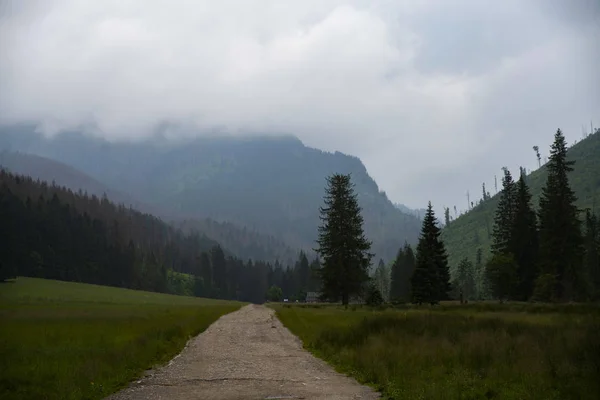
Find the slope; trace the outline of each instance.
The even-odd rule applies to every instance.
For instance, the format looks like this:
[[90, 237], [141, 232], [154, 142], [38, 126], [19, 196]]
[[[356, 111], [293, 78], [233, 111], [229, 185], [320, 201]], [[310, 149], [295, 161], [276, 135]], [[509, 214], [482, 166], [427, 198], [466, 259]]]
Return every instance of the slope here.
[[174, 221], [173, 225], [188, 232], [197, 231], [220, 244], [231, 253], [244, 260], [250, 259], [274, 262], [278, 259], [290, 266], [297, 257], [298, 251], [292, 249], [283, 242], [274, 237], [228, 223], [220, 223], [207, 218], [200, 219], [186, 218], [182, 212], [174, 212], [162, 207], [141, 202], [126, 192], [114, 189], [94, 178], [66, 164], [44, 157], [32, 154], [3, 151], [0, 154], [0, 168], [5, 168], [14, 173], [32, 177], [34, 179], [51, 183], [67, 188], [75, 192], [80, 192], [100, 198], [105, 195], [112, 202], [134, 208], [142, 212], [155, 215], [167, 221]]
[[62, 134], [53, 139], [46, 139], [25, 127], [7, 129], [0, 139], [0, 147], [29, 152], [57, 159], [75, 167], [120, 190], [124, 190], [154, 205], [197, 218], [210, 218], [222, 222], [226, 221], [274, 236], [293, 247], [309, 250], [314, 247], [319, 220], [318, 211], [322, 203], [326, 176], [335, 172], [352, 174], [365, 220], [365, 233], [373, 242], [373, 252], [390, 261], [404, 241], [415, 242], [420, 228], [419, 219], [396, 208], [368, 174], [365, 167], [358, 158], [339, 153], [330, 153], [307, 147], [299, 140], [291, 136], [242, 138], [228, 137], [205, 137], [179, 142], [160, 140], [133, 142], [109, 142], [76, 133]]
[[[452, 270], [465, 257], [474, 261], [478, 248], [482, 248], [484, 259], [489, 255], [494, 216], [499, 197], [497, 194], [490, 199], [477, 205], [470, 211], [461, 216], [444, 228], [442, 233], [449, 255], [449, 260]], [[600, 207], [600, 130], [571, 147], [568, 152], [568, 159], [575, 161], [574, 171], [570, 173], [569, 177], [572, 188], [578, 197], [578, 206], [582, 209]], [[537, 207], [542, 188], [545, 184], [547, 176], [545, 166], [543, 166], [526, 177], [532, 193], [532, 203]], [[512, 171], [514, 176], [518, 176], [517, 171]]]

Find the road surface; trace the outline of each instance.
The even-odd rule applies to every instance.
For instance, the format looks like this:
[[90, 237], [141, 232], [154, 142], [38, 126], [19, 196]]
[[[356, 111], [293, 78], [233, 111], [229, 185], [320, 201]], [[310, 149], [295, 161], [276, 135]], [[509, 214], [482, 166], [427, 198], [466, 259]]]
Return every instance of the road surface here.
[[107, 400], [148, 400], [167, 399], [171, 400], [196, 399], [208, 400], [277, 399], [322, 399], [335, 400], [358, 399], [378, 399], [379, 395], [371, 389], [358, 383], [352, 379], [336, 372], [332, 368], [303, 349], [300, 340], [281, 324], [274, 314], [273, 310], [263, 306], [248, 305], [235, 312], [222, 317], [201, 334], [190, 341], [180, 355], [165, 366], [153, 371], [149, 375], [134, 383], [130, 387], [107, 398]]

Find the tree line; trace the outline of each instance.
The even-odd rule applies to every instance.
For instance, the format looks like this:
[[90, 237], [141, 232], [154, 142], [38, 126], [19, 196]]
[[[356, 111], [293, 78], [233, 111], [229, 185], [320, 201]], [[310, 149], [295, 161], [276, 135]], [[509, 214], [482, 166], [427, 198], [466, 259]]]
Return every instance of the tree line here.
[[[502, 188], [494, 220], [492, 236], [492, 258], [484, 263], [481, 249], [477, 249], [476, 264], [465, 258], [460, 262], [451, 278], [444, 244], [440, 237], [439, 223], [429, 202], [416, 249], [405, 242], [390, 268], [381, 259], [371, 278], [369, 272], [371, 263], [370, 242], [365, 236], [362, 227], [362, 218], [350, 175], [334, 174], [328, 178], [324, 203], [320, 210], [322, 223], [319, 227], [318, 253], [322, 260], [318, 271], [322, 281], [322, 299], [347, 304], [352, 297], [370, 298], [376, 291], [384, 301], [393, 301], [435, 304], [442, 300], [453, 298], [462, 300], [479, 299], [554, 301], [587, 301], [600, 299], [600, 220], [591, 209], [581, 210], [576, 207], [577, 198], [569, 183], [568, 174], [574, 169], [574, 161], [567, 160], [567, 143], [560, 129], [555, 134], [547, 164], [548, 176], [536, 211], [533, 206], [525, 170], [521, 167], [519, 180], [515, 182], [508, 168], [503, 168]], [[450, 222], [449, 209], [445, 207], [444, 216], [446, 224]], [[483, 185], [484, 201], [490, 198], [489, 194]]]
[[440, 238], [441, 230], [430, 202], [424, 217], [416, 251], [406, 242], [399, 252], [391, 269], [391, 280], [388, 286], [385, 278], [387, 274], [385, 265], [381, 259], [373, 277], [368, 276], [373, 255], [370, 251], [371, 243], [364, 235], [361, 211], [349, 174], [334, 174], [327, 178], [326, 192], [324, 198], [324, 206], [320, 208], [321, 224], [318, 229], [317, 251], [321, 261], [317, 272], [321, 280], [321, 299], [325, 301], [340, 302], [347, 306], [352, 299], [361, 299], [369, 303], [380, 303], [384, 300], [409, 301], [420, 304], [426, 303], [435, 304], [449, 298], [451, 288], [447, 255], [443, 242]]
[[503, 167], [502, 188], [494, 219], [494, 226], [492, 234], [492, 258], [482, 267], [480, 249], [475, 267], [465, 258], [458, 267], [459, 286], [472, 297], [483, 296], [504, 300], [565, 301], [587, 301], [600, 299], [600, 224], [592, 209], [581, 210], [576, 207], [577, 198], [569, 183], [569, 174], [575, 168], [575, 162], [567, 160], [567, 143], [560, 128], [555, 135], [547, 165], [548, 176], [536, 210], [531, 202], [532, 197], [527, 182], [525, 171], [521, 167], [519, 180], [515, 182], [509, 170]]
[[315, 264], [318, 260], [309, 261], [303, 252], [293, 266], [251, 260], [242, 261], [222, 248], [218, 243], [195, 231], [184, 233], [153, 216], [111, 202], [105, 197], [90, 196], [0, 169], [0, 279], [4, 280], [18, 275], [113, 286], [161, 292], [173, 291], [182, 286], [170, 281], [184, 275], [192, 293], [175, 293], [263, 303], [269, 287], [275, 285], [282, 288], [282, 296], [301, 299], [305, 292], [318, 287]]

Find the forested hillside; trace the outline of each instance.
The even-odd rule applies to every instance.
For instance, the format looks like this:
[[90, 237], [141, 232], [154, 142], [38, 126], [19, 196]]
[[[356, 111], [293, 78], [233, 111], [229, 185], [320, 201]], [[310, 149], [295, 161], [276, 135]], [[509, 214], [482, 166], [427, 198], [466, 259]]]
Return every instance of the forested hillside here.
[[290, 267], [259, 261], [243, 261], [224, 251], [217, 242], [193, 232], [183, 233], [151, 215], [111, 203], [107, 198], [79, 194], [67, 189], [0, 170], [0, 276], [1, 280], [19, 275], [164, 292], [168, 291], [171, 279], [182, 274], [188, 274], [194, 295], [199, 296], [257, 302], [264, 302], [269, 286], [276, 285], [284, 289], [282, 295], [298, 296], [317, 285], [307, 258], [301, 253], [298, 262]]
[[182, 142], [175, 142], [163, 139], [133, 142], [109, 142], [75, 133], [62, 134], [53, 139], [45, 139], [30, 128], [22, 127], [3, 128], [0, 137], [0, 148], [37, 154], [58, 160], [72, 166], [118, 190], [124, 191], [153, 205], [196, 218], [208, 218], [228, 222], [277, 237], [291, 247], [308, 251], [314, 247], [318, 222], [318, 210], [321, 203], [326, 177], [333, 173], [351, 173], [365, 221], [365, 233], [373, 243], [373, 252], [387, 260], [393, 259], [404, 241], [415, 243], [420, 227], [419, 219], [396, 208], [368, 174], [363, 164], [358, 158], [339, 153], [329, 153], [306, 147], [298, 139], [289, 136], [240, 138], [228, 137], [195, 139]]
[[[489, 258], [491, 239], [494, 221], [494, 216], [498, 203], [499, 196], [497, 195], [479, 203], [471, 210], [453, 221], [443, 229], [442, 235], [448, 252], [451, 269], [455, 271], [462, 259], [467, 258], [475, 263], [478, 249], [482, 250], [484, 260]], [[575, 161], [574, 170], [569, 175], [571, 186], [577, 197], [577, 206], [582, 210], [588, 208], [592, 209], [600, 207], [600, 130], [568, 149], [568, 159]], [[537, 209], [542, 188], [547, 178], [546, 165], [526, 176], [526, 181], [531, 190], [533, 204]], [[512, 171], [514, 176], [518, 176], [518, 171]], [[581, 212], [582, 221], [585, 215]]]
[[27, 176], [47, 182], [53, 182], [58, 186], [62, 186], [82, 195], [95, 196], [100, 198], [106, 196], [111, 202], [133, 208], [144, 213], [149, 213], [159, 217], [166, 221], [173, 221], [173, 225], [188, 232], [197, 231], [218, 242], [225, 248], [238, 257], [245, 260], [250, 259], [274, 262], [279, 261], [288, 264], [297, 258], [298, 252], [274, 237], [228, 223], [221, 223], [207, 218], [195, 219], [186, 218], [182, 213], [172, 212], [163, 207], [144, 203], [125, 192], [116, 190], [86, 174], [63, 163], [44, 157], [31, 154], [3, 151], [0, 154], [0, 167], [4, 168], [17, 174]]

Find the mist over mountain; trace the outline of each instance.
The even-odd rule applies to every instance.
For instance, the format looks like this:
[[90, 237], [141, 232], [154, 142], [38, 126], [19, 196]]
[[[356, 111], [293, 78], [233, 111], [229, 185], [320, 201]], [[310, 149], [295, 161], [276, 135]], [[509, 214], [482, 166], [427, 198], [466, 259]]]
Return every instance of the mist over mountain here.
[[71, 166], [117, 190], [125, 192], [153, 206], [192, 218], [209, 218], [275, 236], [293, 248], [310, 251], [314, 248], [317, 232], [319, 208], [322, 204], [326, 177], [333, 173], [350, 173], [363, 211], [366, 236], [373, 241], [373, 252], [379, 257], [390, 261], [404, 241], [415, 243], [420, 227], [420, 220], [412, 213], [407, 213], [397, 208], [369, 175], [360, 159], [339, 152], [331, 153], [307, 147], [294, 136], [206, 137], [176, 141], [157, 139], [132, 142], [112, 142], [72, 132], [47, 138], [35, 132], [32, 127], [20, 126], [3, 129], [0, 140], [0, 149], [25, 152], [54, 159]]

